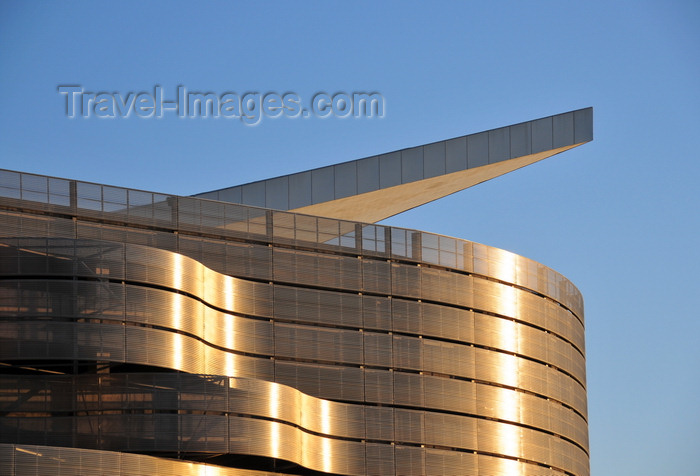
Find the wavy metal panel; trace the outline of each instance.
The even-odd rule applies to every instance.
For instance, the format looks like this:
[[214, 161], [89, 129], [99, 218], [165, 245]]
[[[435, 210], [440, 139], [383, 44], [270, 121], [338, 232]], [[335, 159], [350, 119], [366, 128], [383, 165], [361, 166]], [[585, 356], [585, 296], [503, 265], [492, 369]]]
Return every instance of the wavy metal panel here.
[[426, 457], [424, 448], [397, 445], [395, 448], [396, 474], [405, 475], [412, 475], [419, 476], [428, 474], [426, 464]]
[[508, 473], [488, 472], [478, 464], [478, 456], [471, 453], [450, 451], [432, 448], [425, 448], [425, 456], [426, 474], [436, 475], [441, 474], [484, 474], [488, 475], [505, 474], [523, 474], [521, 473]]
[[421, 303], [423, 320], [423, 335], [453, 339], [465, 342], [474, 342], [474, 317], [472, 311], [428, 303]]
[[[77, 375], [71, 385], [81, 390], [69, 399], [65, 382], [55, 378], [34, 384], [35, 395], [24, 403], [25, 411], [110, 412], [114, 414], [5, 419], [3, 434], [65, 445], [74, 444], [122, 449], [218, 452], [234, 451], [289, 460], [319, 471], [362, 474], [373, 468], [404, 474], [449, 474], [477, 469], [483, 474], [551, 474], [550, 469], [526, 462], [531, 460], [579, 475], [588, 475], [584, 348], [581, 296], [569, 281], [547, 267], [502, 250], [422, 232], [262, 210], [255, 208], [0, 171], [0, 206], [22, 206], [28, 213], [1, 211], [2, 236], [92, 238], [80, 240], [13, 239], [0, 250], [3, 277], [16, 276], [0, 288], [2, 340], [0, 356], [7, 359], [82, 360], [126, 362], [194, 373], [209, 373], [283, 382], [290, 388], [256, 380], [223, 386], [221, 377], [188, 381], [177, 374], [147, 378], [101, 377], [103, 385]], [[163, 461], [143, 463], [148, 472], [175, 472]], [[501, 453], [524, 461], [474, 454], [469, 451]], [[76, 216], [76, 220], [34, 213], [30, 210]], [[40, 283], [23, 280], [22, 276], [46, 276]], [[17, 400], [19, 394], [2, 391], [0, 398]], [[320, 402], [319, 397], [356, 403]], [[465, 450], [421, 448], [420, 444]], [[115, 414], [124, 410], [153, 414]], [[15, 379], [11, 386], [27, 385]]]

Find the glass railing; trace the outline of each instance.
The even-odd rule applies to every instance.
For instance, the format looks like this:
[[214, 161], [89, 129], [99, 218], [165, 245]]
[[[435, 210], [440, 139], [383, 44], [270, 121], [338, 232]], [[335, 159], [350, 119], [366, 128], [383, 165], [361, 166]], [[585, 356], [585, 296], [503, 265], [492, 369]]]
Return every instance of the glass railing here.
[[0, 205], [21, 210], [32, 210], [101, 220], [109, 223], [146, 226], [162, 230], [177, 231], [328, 250], [344, 253], [431, 264], [486, 276], [529, 289], [558, 301], [582, 318], [583, 304], [581, 294], [571, 282], [559, 273], [537, 262], [504, 250], [465, 240], [415, 230], [341, 220], [204, 199], [165, 194], [0, 169]]

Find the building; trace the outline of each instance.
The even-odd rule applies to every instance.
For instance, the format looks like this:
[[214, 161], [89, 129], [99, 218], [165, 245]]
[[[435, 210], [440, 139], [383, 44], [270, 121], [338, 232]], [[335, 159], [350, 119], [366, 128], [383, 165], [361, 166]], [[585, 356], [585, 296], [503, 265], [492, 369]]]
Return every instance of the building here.
[[431, 233], [373, 224], [379, 220], [593, 140], [591, 108], [192, 197], [175, 196], [4, 170], [0, 171], [0, 461], [3, 474], [205, 474], [209, 475], [350, 474], [589, 475], [582, 295], [567, 279], [547, 267], [504, 250]]

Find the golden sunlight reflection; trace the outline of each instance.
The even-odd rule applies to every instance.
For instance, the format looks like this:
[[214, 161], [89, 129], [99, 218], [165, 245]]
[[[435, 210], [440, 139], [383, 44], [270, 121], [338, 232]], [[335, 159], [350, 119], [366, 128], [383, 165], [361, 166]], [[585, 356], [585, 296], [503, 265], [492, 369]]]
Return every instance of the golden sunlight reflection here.
[[495, 267], [492, 276], [504, 281], [510, 282], [514, 283], [517, 269], [517, 255], [504, 250], [491, 248], [489, 258], [491, 262]]
[[280, 400], [279, 389], [279, 385], [274, 383], [270, 383], [270, 387], [269, 406], [268, 411], [271, 418], [275, 419], [279, 419], [279, 410]]
[[183, 260], [183, 256], [177, 253], [173, 253], [173, 287], [176, 289], [181, 290], [182, 288]]
[[[497, 433], [499, 453], [512, 456], [520, 456], [520, 432], [517, 426], [506, 424], [499, 424]], [[518, 325], [514, 321], [499, 319], [497, 342], [498, 348], [511, 353], [518, 353]], [[519, 421], [519, 404], [518, 394], [514, 391], [502, 389], [497, 405], [498, 418], [510, 421]], [[506, 385], [516, 387], [518, 386], [518, 359], [515, 355], [500, 354], [498, 361], [498, 372], [499, 382]], [[498, 291], [499, 313], [514, 318], [519, 318], [517, 296], [517, 289], [507, 285], [497, 285]], [[496, 274], [499, 278], [512, 281], [516, 273], [516, 260], [515, 255], [508, 253], [502, 253], [496, 263]], [[501, 474], [518, 474], [518, 468], [517, 461], [501, 459]]]
[[505, 459], [503, 458], [499, 458], [499, 474], [506, 475], [506, 476], [515, 475], [521, 474], [518, 461]]
[[[504, 420], [519, 421], [519, 413], [518, 396], [515, 391], [502, 389], [497, 404], [497, 417]], [[519, 432], [518, 428], [510, 425], [500, 424], [498, 433], [497, 433], [499, 452], [508, 455], [516, 455], [519, 450]], [[500, 354], [498, 361], [499, 382], [506, 385], [516, 387], [518, 386], [518, 358], [512, 355]], [[515, 348], [516, 342], [515, 326], [505, 325], [502, 329], [500, 346], [505, 349]], [[505, 472], [502, 474], [517, 474], [515, 473]]]
[[[280, 395], [279, 394], [279, 385], [274, 383], [270, 383], [269, 406], [268, 408], [270, 417], [275, 419], [279, 418]], [[277, 459], [280, 455], [280, 424], [277, 422], [270, 422], [270, 455]]]
[[331, 448], [331, 443], [330, 439], [326, 438], [322, 438], [322, 464], [324, 472], [331, 472], [331, 463], [332, 459]]
[[327, 434], [331, 434], [330, 413], [330, 402], [327, 400], [320, 400], [321, 412], [321, 429], [322, 433]]
[[173, 346], [172, 351], [173, 367], [179, 370], [182, 370], [183, 358], [183, 342], [182, 340], [183, 336], [176, 332], [182, 328], [182, 304], [181, 295], [174, 293], [172, 295], [172, 325], [175, 330], [173, 333]]
[[501, 389], [497, 404], [498, 418], [515, 422], [519, 421], [519, 400], [517, 392], [509, 389]]
[[270, 456], [274, 458], [280, 458], [280, 424], [277, 422], [270, 422]]
[[226, 376], [236, 376], [236, 370], [235, 355], [231, 353], [225, 353], [225, 367], [224, 371]]
[[[508, 282], [513, 282], [516, 274], [517, 263], [516, 262], [516, 255], [499, 249], [498, 260], [491, 261], [494, 267], [494, 272], [493, 276]], [[499, 308], [501, 313], [510, 317], [516, 317], [517, 293], [514, 287], [506, 285], [495, 285], [498, 290], [499, 298]]]
[[183, 367], [183, 336], [180, 334], [173, 334], [173, 353], [172, 351], [173, 359], [173, 368], [180, 370], [184, 370]]
[[[172, 327], [176, 332], [182, 329], [182, 306], [181, 295], [172, 292]], [[183, 343], [181, 334], [173, 333], [172, 363], [174, 368], [182, 371], [183, 357]], [[183, 269], [182, 260], [183, 256], [176, 253], [171, 255], [173, 258], [173, 273], [172, 278], [173, 286], [177, 289], [181, 289], [182, 285], [182, 277]]]
[[197, 464], [198, 470], [198, 476], [214, 476], [220, 474], [220, 473], [217, 468], [207, 465], [201, 464]]
[[234, 299], [235, 293], [234, 295], [235, 282], [233, 278], [224, 275], [224, 290], [225, 306], [226, 310], [231, 311], [235, 311], [234, 306], [235, 304]]
[[[225, 313], [224, 318], [224, 329], [225, 345], [227, 349], [234, 350], [236, 346], [236, 317]], [[226, 309], [233, 312], [234, 306], [234, 280], [226, 275], [224, 278], [224, 296]], [[227, 351], [225, 359], [225, 370], [227, 375], [232, 376], [236, 374], [235, 361], [235, 355]]]
[[[328, 435], [331, 434], [330, 407], [330, 402], [326, 400], [320, 400], [321, 420], [321, 432]], [[330, 472], [332, 456], [331, 451], [331, 441], [327, 438], [322, 438], [322, 453], [321, 451], [322, 459], [323, 471]]]
[[499, 313], [509, 317], [517, 318], [517, 289], [507, 285], [494, 283], [498, 296], [498, 309]]
[[[498, 319], [496, 324], [498, 333], [496, 337], [497, 347], [507, 352], [514, 353], [518, 353], [518, 328], [515, 322], [503, 319]], [[518, 382], [518, 370], [517, 359], [515, 356], [506, 354], [498, 354], [499, 363], [498, 370], [499, 382], [512, 386], [517, 386]], [[503, 309], [508, 315], [517, 316], [517, 306], [515, 293], [515, 289], [505, 286], [500, 286], [500, 301]]]

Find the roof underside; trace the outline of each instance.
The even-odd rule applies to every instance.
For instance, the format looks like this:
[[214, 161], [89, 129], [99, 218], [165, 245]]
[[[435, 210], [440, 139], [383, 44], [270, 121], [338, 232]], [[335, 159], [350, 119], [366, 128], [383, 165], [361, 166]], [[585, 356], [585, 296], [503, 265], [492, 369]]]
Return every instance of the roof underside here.
[[200, 194], [197, 197], [340, 219], [373, 223], [507, 173], [590, 141], [593, 137], [592, 108], [587, 108], [501, 128], [325, 167]]

